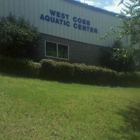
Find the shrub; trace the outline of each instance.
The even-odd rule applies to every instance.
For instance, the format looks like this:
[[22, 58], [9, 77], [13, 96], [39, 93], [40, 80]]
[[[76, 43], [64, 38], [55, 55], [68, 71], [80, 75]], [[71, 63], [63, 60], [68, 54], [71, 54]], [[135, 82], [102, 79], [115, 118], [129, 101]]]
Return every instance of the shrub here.
[[134, 55], [133, 59], [135, 63], [136, 69], [138, 71], [140, 71], [140, 49], [138, 49], [134, 51]]
[[119, 86], [129, 86], [140, 87], [140, 72], [120, 72], [118, 73], [112, 70], [98, 67], [94, 66], [88, 66], [84, 64], [76, 64], [78, 63], [71, 64], [67, 62], [59, 62], [52, 60], [48, 59], [44, 59], [39, 63], [34, 62], [30, 60], [25, 59], [21, 59], [2, 57], [0, 55], [0, 71], [21, 76], [32, 77], [44, 79], [49, 80], [56, 80], [64, 82], [71, 82], [89, 84], [106, 86], [104, 85]]
[[40, 77], [46, 79], [46, 78], [50, 79], [54, 79], [64, 81], [62, 80], [69, 81], [70, 81], [73, 75], [73, 67], [70, 63], [64, 62], [59, 62], [52, 60], [48, 59], [44, 59], [40, 61], [40, 62], [42, 66], [40, 74]]
[[89, 84], [100, 84], [102, 85], [111, 84], [111, 81], [116, 79], [116, 77], [117, 73], [115, 71], [107, 69], [97, 67], [93, 66], [88, 66], [84, 64], [72, 64], [65, 62], [59, 62], [47, 59], [43, 59], [42, 61], [41, 59], [42, 70], [41, 68], [40, 77], [42, 78], [46, 78], [54, 80], [58, 80], [70, 82], [75, 82]]
[[136, 67], [133, 57], [134, 57], [134, 49], [131, 48], [133, 47], [124, 47], [122, 46], [122, 42], [119, 40], [115, 40], [111, 48], [104, 49], [102, 50], [103, 54], [101, 60], [101, 62], [102, 66], [106, 67], [110, 69], [112, 69], [119, 72], [126, 71], [135, 71]]
[[118, 80], [117, 81], [119, 82], [118, 85], [125, 86], [127, 86], [140, 87], [140, 72], [122, 72], [118, 73], [118, 77], [117, 75]]
[[0, 21], [0, 54], [7, 57], [22, 58], [33, 58], [34, 53], [36, 44], [37, 43], [38, 35], [38, 31], [36, 27], [32, 25], [32, 26], [26, 21], [21, 17], [18, 18], [20, 19], [16, 19], [16, 17], [10, 13], [8, 17], [2, 17]]
[[34, 77], [38, 77], [41, 67], [40, 63], [36, 63], [30, 60], [24, 59], [18, 59], [14, 58], [2, 57], [1, 55], [0, 60], [0, 71], [5, 72], [10, 74], [14, 74], [23, 76]]

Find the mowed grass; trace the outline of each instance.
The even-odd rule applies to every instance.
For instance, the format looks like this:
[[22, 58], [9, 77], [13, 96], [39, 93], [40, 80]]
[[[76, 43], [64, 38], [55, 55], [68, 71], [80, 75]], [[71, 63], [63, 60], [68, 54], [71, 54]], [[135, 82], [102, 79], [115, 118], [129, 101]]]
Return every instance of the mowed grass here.
[[9, 76], [5, 74], [0, 73], [0, 140], [140, 140], [140, 88], [122, 88], [118, 87], [114, 88], [108, 87], [103, 87], [75, 84], [68, 84], [49, 81], [45, 81], [36, 79], [32, 79], [24, 78], [13, 76]]

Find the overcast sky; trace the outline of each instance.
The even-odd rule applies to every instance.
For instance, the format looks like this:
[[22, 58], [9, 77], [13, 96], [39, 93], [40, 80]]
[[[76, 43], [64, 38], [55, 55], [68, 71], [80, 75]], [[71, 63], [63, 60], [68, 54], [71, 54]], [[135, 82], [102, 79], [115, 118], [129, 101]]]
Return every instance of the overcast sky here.
[[[84, 2], [90, 5], [94, 5], [93, 6], [108, 10], [108, 11], [112, 11], [116, 13], [120, 13], [120, 11], [123, 7], [123, 4], [122, 4], [118, 6], [118, 4], [119, 4], [121, 0], [76, 0], [79, 1]], [[128, 2], [130, 0], [124, 0], [124, 2]]]

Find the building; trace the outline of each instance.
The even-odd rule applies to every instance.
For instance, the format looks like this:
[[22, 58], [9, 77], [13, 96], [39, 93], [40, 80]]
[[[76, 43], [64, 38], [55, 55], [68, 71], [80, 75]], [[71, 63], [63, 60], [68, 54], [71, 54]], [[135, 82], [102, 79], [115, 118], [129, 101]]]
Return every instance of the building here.
[[[22, 16], [32, 24], [36, 25], [38, 27], [40, 34], [40, 40], [37, 48], [36, 49], [37, 52], [36, 57], [37, 59], [46, 58], [55, 58], [64, 60], [72, 62], [79, 62], [98, 65], [100, 64], [100, 58], [102, 53], [101, 48], [111, 46], [113, 42], [114, 38], [110, 36], [105, 40], [99, 40], [105, 33], [110, 31], [109, 26], [113, 27], [116, 30], [118, 30], [117, 25], [121, 25], [121, 21], [117, 18], [115, 13], [111, 12], [85, 4], [72, 0], [0, 0], [0, 16], [8, 16], [11, 11], [17, 17]], [[128, 41], [125, 38], [124, 42]]]

